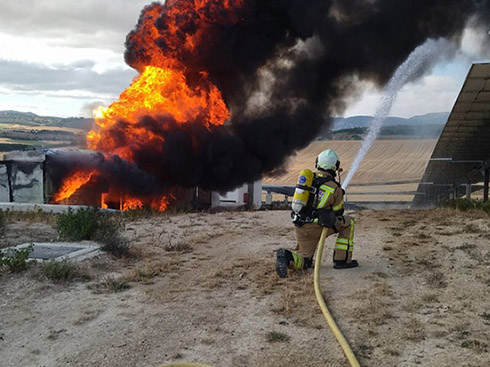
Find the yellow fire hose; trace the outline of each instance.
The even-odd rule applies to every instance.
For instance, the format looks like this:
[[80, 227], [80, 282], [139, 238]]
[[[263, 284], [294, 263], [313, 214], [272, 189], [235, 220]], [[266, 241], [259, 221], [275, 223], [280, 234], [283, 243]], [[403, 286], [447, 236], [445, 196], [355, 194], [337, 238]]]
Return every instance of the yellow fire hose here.
[[[315, 260], [314, 277], [314, 288], [317, 301], [328, 325], [337, 339], [343, 350], [351, 366], [352, 367], [361, 367], [350, 346], [341, 332], [329, 311], [321, 293], [319, 286], [319, 277], [322, 255], [328, 229], [324, 227], [318, 244], [317, 255]], [[214, 367], [209, 365], [194, 363], [176, 363], [172, 364], [161, 365], [160, 367]]]
[[323, 250], [327, 234], [328, 228], [324, 227], [322, 231], [320, 239], [318, 244], [317, 255], [315, 260], [314, 277], [314, 288], [317, 301], [329, 327], [337, 339], [343, 350], [349, 362], [352, 367], [360, 367], [360, 365], [350, 346], [341, 332], [328, 309], [326, 304], [321, 293], [319, 285], [319, 278], [320, 268]]

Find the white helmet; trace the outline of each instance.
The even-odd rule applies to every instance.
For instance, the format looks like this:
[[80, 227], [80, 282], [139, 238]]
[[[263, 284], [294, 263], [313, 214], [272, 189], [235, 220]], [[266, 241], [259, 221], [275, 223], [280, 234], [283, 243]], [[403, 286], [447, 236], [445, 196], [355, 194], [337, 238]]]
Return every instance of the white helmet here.
[[330, 149], [321, 152], [318, 156], [316, 160], [316, 168], [319, 169], [326, 171], [329, 170], [335, 171], [339, 169], [340, 163], [339, 158], [337, 154], [334, 150]]

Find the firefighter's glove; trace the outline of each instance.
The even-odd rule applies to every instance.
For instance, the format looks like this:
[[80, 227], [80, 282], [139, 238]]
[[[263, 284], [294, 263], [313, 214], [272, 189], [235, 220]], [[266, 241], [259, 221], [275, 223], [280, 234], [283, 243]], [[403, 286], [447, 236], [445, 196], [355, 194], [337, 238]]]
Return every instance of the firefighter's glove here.
[[334, 228], [335, 226], [336, 220], [336, 216], [332, 209], [323, 209], [318, 212], [318, 224], [324, 227], [330, 228]]

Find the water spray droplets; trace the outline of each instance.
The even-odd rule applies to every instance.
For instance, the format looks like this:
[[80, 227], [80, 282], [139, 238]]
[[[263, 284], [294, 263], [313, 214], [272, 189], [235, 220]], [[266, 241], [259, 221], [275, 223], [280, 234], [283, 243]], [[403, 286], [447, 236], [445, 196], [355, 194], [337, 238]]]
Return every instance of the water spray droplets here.
[[376, 110], [373, 121], [363, 142], [355, 158], [343, 183], [343, 187], [347, 188], [365, 156], [376, 139], [383, 124], [390, 111], [398, 93], [404, 85], [422, 75], [437, 59], [437, 58], [451, 47], [447, 41], [442, 40], [429, 40], [422, 45], [416, 48], [409, 56], [406, 61], [399, 66], [384, 89], [382, 98]]

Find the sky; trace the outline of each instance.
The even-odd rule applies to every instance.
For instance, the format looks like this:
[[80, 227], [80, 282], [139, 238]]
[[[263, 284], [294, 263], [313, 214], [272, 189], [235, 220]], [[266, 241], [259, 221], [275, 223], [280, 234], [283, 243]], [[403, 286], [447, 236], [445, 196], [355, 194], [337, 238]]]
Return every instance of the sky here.
[[[91, 112], [96, 105], [110, 105], [130, 83], [137, 73], [123, 62], [125, 36], [133, 29], [143, 6], [152, 2], [145, 0], [5, 0], [0, 3], [0, 110], [12, 110], [35, 113], [39, 115], [67, 117], [74, 116], [91, 117]], [[407, 84], [399, 93], [390, 115], [406, 117], [433, 112], [445, 112], [450, 111], [461, 88], [472, 62], [490, 60], [490, 47], [481, 47], [489, 44], [490, 36], [467, 29], [464, 35], [461, 49], [452, 60], [441, 60], [432, 70], [417, 81]], [[383, 92], [364, 82], [362, 92], [358, 98], [349, 102], [344, 116], [373, 115]]]

